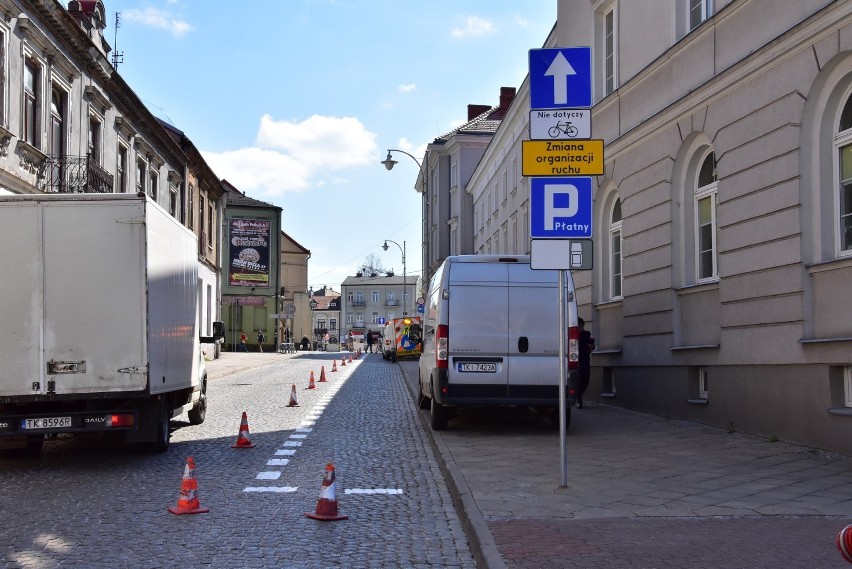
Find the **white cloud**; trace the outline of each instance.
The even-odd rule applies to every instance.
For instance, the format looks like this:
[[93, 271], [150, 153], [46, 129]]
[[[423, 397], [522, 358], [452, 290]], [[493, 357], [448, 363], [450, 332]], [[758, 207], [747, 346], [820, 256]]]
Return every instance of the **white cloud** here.
[[402, 84], [397, 87], [398, 91], [402, 93], [408, 93], [414, 91], [416, 88], [416, 84], [412, 83], [408, 84]]
[[331, 171], [372, 163], [375, 159], [377, 148], [375, 142], [376, 135], [366, 130], [358, 119], [351, 117], [331, 117], [315, 115], [300, 122], [276, 121], [268, 114], [261, 117], [255, 146], [221, 153], [203, 152], [205, 158], [218, 177], [226, 179], [242, 191], [258, 190], [268, 196], [276, 196], [288, 191], [296, 191], [342, 181], [341, 177], [323, 177]]
[[451, 36], [456, 38], [477, 37], [481, 37], [496, 32], [496, 28], [492, 21], [473, 16], [469, 16], [465, 19], [463, 27], [456, 27], [452, 29]]
[[193, 29], [191, 25], [183, 20], [177, 19], [168, 12], [149, 7], [142, 10], [132, 9], [122, 12], [122, 17], [125, 21], [138, 23], [143, 25], [160, 29], [167, 31], [176, 37], [181, 37], [185, 35]]

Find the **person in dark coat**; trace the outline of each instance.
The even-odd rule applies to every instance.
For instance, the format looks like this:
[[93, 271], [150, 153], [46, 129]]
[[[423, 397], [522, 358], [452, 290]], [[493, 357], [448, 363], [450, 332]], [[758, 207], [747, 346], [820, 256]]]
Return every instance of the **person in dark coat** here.
[[373, 348], [374, 340], [373, 334], [370, 330], [369, 332], [368, 330], [366, 339], [367, 345], [367, 350], [370, 354], [371, 353], [373, 352]]
[[582, 318], [578, 318], [578, 323], [580, 332], [579, 337], [579, 370], [580, 376], [579, 389], [577, 399], [577, 407], [582, 409], [583, 405], [582, 397], [589, 384], [590, 378], [590, 354], [596, 348], [594, 338], [589, 331], [584, 328], [585, 322]]

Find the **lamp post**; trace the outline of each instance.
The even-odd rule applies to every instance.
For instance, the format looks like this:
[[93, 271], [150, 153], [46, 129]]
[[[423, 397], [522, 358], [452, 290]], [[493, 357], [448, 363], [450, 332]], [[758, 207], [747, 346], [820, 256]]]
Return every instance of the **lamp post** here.
[[403, 316], [407, 316], [407, 304], [406, 297], [407, 293], [406, 284], [406, 261], [405, 246], [406, 242], [403, 240], [403, 246], [400, 247], [400, 245], [394, 241], [390, 240], [385, 240], [382, 247], [384, 251], [387, 251], [389, 247], [388, 244], [390, 242], [397, 246], [400, 250], [402, 254], [403, 270]]
[[[431, 260], [430, 253], [429, 233], [428, 206], [428, 173], [423, 171], [424, 186], [422, 212], [422, 253], [423, 251], [422, 264], [424, 286], [428, 287], [430, 277], [429, 272], [429, 268]], [[423, 170], [421, 162], [413, 155], [405, 151], [398, 149], [388, 149], [386, 159], [381, 162], [389, 172], [398, 162], [392, 158], [392, 152], [398, 152], [410, 157], [417, 164], [419, 171]], [[428, 150], [427, 152], [427, 166], [428, 164]]]
[[315, 314], [314, 312], [319, 303], [313, 298], [308, 302], [311, 309], [312, 323], [311, 322], [314, 338], [312, 349], [316, 345], [317, 339], [316, 325]]

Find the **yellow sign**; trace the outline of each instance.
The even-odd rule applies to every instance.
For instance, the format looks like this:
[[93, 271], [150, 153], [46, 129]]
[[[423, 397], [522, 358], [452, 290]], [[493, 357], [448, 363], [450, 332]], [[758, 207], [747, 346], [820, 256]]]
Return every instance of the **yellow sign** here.
[[589, 140], [522, 140], [522, 176], [577, 176], [604, 175], [603, 146], [603, 139], [593, 139]]

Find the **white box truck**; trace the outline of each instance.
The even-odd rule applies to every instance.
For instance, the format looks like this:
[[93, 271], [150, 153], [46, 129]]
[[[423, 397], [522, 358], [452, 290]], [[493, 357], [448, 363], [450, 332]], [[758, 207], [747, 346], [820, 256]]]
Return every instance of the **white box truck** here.
[[3, 454], [38, 454], [45, 438], [60, 433], [88, 434], [120, 431], [126, 441], [158, 453], [168, 449], [170, 418], [188, 410], [191, 424], [203, 422], [206, 411], [206, 380], [197, 329], [197, 245], [195, 235], [143, 194], [53, 194], [0, 196], [0, 243], [4, 268], [0, 273], [0, 300], [3, 317], [0, 322], [0, 443]]
[[[528, 406], [547, 412], [555, 428], [559, 426], [559, 336], [558, 271], [530, 269], [530, 256], [463, 255], [447, 257], [431, 279], [424, 309], [422, 353], [419, 362], [420, 408], [430, 409], [432, 429], [442, 431], [455, 408], [469, 406]], [[574, 402], [579, 382], [578, 349], [579, 328], [573, 281], [569, 273], [566, 279], [567, 329], [566, 423], [570, 423], [570, 404]]]

